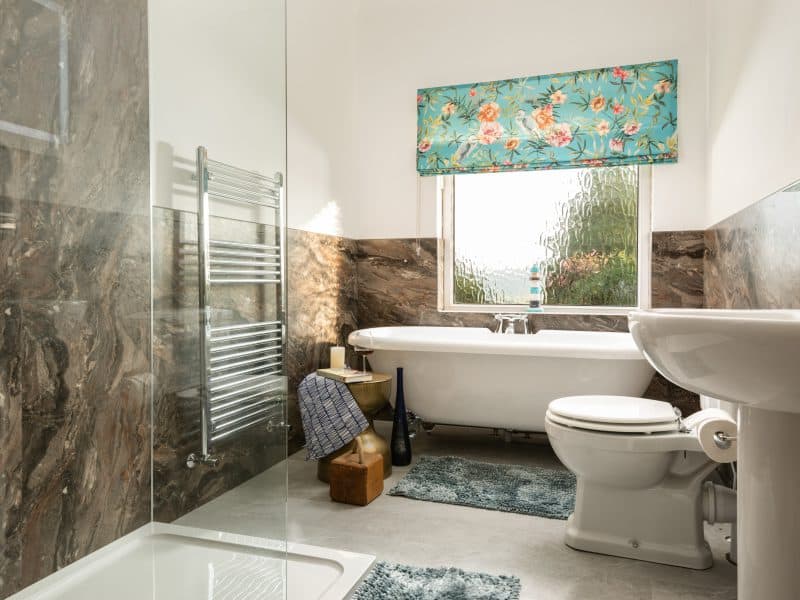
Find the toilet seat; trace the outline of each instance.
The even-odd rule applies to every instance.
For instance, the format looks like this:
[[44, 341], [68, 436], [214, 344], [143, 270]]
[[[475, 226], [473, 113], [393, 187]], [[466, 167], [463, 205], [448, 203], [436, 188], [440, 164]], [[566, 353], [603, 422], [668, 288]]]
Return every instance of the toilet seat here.
[[557, 399], [550, 403], [546, 416], [553, 422], [570, 427], [592, 431], [633, 434], [641, 434], [671, 432], [678, 430], [679, 425], [678, 416], [672, 406], [666, 402], [654, 400], [621, 396], [574, 396]]

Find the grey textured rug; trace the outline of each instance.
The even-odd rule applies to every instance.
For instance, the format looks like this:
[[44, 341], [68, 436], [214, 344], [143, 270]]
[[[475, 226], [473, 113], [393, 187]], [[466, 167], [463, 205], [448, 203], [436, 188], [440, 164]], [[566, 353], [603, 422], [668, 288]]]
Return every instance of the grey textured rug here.
[[575, 476], [568, 471], [516, 465], [485, 463], [451, 456], [443, 457], [422, 456], [414, 467], [388, 493], [395, 496], [403, 496], [415, 499], [532, 515], [554, 519], [566, 519], [574, 508], [575, 496]]
[[353, 600], [518, 600], [520, 592], [520, 582], [517, 577], [504, 575], [498, 576], [476, 572], [468, 572], [454, 568], [421, 568], [381, 561], [377, 563], [353, 596]]

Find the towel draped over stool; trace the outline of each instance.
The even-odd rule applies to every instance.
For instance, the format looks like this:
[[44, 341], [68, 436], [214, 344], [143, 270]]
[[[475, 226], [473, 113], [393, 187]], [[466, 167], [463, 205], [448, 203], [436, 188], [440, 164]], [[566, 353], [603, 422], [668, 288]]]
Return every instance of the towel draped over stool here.
[[298, 387], [299, 404], [306, 441], [307, 456], [305, 460], [318, 460], [345, 446], [369, 426], [367, 421], [346, 384], [313, 373], [306, 376]]

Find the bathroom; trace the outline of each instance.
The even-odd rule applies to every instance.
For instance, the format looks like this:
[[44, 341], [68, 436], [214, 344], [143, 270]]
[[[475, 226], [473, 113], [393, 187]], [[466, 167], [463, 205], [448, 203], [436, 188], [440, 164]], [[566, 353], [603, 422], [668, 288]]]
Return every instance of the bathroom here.
[[[672, 3], [508, 0], [494, 4], [469, 0], [0, 0], [0, 598], [63, 598], [434, 599], [794, 599], [800, 582], [796, 548], [800, 479], [791, 458], [798, 455], [795, 348], [800, 347], [800, 166], [796, 157], [800, 5], [793, 0], [678, 0]], [[311, 461], [298, 388], [341, 347], [348, 365], [386, 374], [381, 399], [370, 413], [378, 443], [409, 427], [410, 465], [382, 456], [382, 492], [364, 507], [332, 500], [331, 458]], [[218, 413], [207, 399], [216, 388], [228, 403], [229, 381], [244, 381], [252, 401]], [[266, 359], [238, 355], [220, 367], [220, 349], [251, 340], [256, 327]], [[668, 459], [677, 477], [632, 484], [648, 459]], [[596, 459], [588, 470], [619, 481], [608, 490], [572, 462], [579, 451]], [[595, 547], [580, 533], [592, 517], [608, 535]], [[660, 546], [626, 529], [632, 523], [672, 542]], [[611, 196], [609, 214], [592, 220], [593, 201]], [[716, 419], [710, 447], [695, 413]], [[398, 367], [403, 369], [405, 413], [397, 405]], [[578, 115], [564, 131], [550, 119]], [[532, 264], [543, 267], [540, 284], [530, 282]], [[602, 257], [604, 242], [612, 243], [615, 263]], [[636, 423], [635, 410], [659, 412]], [[587, 239], [598, 246], [568, 251]], [[671, 496], [664, 484], [681, 480]]]

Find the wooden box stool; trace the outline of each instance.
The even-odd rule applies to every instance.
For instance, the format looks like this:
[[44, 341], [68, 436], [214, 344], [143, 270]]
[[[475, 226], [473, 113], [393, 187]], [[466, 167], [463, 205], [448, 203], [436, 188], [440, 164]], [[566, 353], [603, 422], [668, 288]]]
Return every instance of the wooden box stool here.
[[329, 473], [330, 479], [330, 496], [334, 501], [363, 506], [368, 504], [383, 493], [383, 457], [379, 454], [365, 453], [361, 442], [358, 438], [352, 452], [338, 457], [331, 461]]

